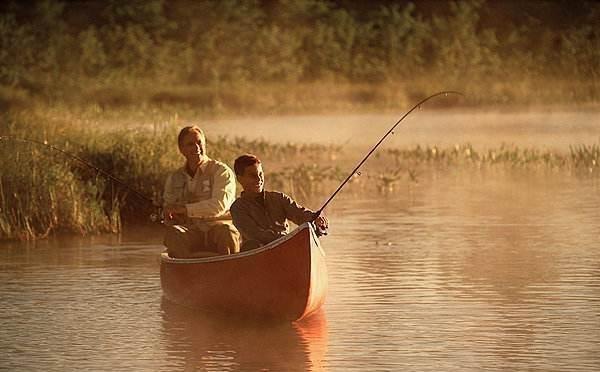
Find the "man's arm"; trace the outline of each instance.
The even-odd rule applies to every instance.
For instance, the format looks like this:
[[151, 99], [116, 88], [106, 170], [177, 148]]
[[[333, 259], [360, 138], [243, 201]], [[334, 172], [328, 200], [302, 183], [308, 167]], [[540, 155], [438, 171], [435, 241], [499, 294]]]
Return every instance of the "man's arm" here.
[[319, 215], [315, 212], [301, 206], [288, 196], [282, 193], [283, 196], [282, 201], [284, 205], [288, 219], [299, 225], [306, 222], [310, 222], [314, 221], [317, 228], [317, 236], [327, 235], [328, 223], [329, 225], [328, 219], [323, 215]]
[[177, 173], [172, 173], [166, 178], [163, 196], [163, 210], [165, 219], [165, 223], [169, 225], [172, 224], [182, 223], [186, 215], [186, 210], [184, 205], [180, 203], [178, 204], [184, 185]]
[[266, 244], [284, 235], [276, 232], [274, 230], [261, 228], [251, 216], [249, 212], [245, 210], [237, 204], [234, 204], [231, 209], [231, 214], [233, 223], [240, 232], [244, 240], [256, 240], [264, 244]]
[[316, 213], [300, 205], [287, 195], [281, 192], [281, 201], [286, 213], [286, 217], [297, 225], [312, 221], [317, 217]]
[[165, 183], [163, 195], [163, 205], [170, 205], [175, 204], [178, 200], [179, 194], [184, 185], [176, 185], [175, 177], [174, 173], [167, 175]]
[[190, 203], [185, 205], [188, 217], [195, 218], [219, 217], [227, 212], [235, 199], [236, 187], [236, 183], [234, 174], [229, 167], [218, 163], [217, 170], [214, 175], [213, 182], [212, 196], [210, 199], [204, 200], [194, 203]]

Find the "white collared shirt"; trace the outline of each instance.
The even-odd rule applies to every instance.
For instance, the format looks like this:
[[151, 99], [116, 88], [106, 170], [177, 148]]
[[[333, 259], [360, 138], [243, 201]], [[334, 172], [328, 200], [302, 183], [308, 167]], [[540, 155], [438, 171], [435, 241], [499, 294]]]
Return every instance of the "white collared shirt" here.
[[[227, 214], [231, 205], [235, 199], [236, 191], [236, 182], [234, 173], [225, 163], [208, 158], [199, 167], [193, 178], [186, 171], [184, 166], [173, 173], [167, 178], [163, 197], [165, 205], [172, 204], [184, 204], [187, 210], [187, 216], [191, 218], [206, 218], [219, 217]], [[211, 190], [211, 179], [212, 181], [212, 193]]]

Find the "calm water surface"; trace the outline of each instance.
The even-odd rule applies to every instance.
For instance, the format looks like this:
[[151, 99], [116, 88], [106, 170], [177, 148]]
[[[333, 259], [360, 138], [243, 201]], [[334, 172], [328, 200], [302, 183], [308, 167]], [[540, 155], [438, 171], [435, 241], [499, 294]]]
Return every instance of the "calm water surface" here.
[[0, 245], [0, 371], [68, 371], [72, 370], [111, 371], [247, 371], [480, 371], [596, 371], [600, 370], [600, 181], [561, 173], [540, 172], [530, 175], [518, 171], [484, 170], [437, 172], [392, 193], [366, 195], [350, 188], [331, 206], [331, 234], [322, 240], [328, 260], [330, 287], [327, 303], [318, 315], [296, 324], [260, 324], [191, 312], [163, 301], [159, 279], [159, 231], [129, 232], [121, 238], [67, 239], [30, 244], [16, 243]]

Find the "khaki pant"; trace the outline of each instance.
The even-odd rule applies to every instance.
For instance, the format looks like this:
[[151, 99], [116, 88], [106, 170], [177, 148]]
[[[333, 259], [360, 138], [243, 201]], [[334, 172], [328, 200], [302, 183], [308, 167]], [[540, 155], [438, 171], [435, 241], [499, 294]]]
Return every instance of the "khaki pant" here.
[[179, 258], [192, 258], [231, 254], [240, 252], [240, 235], [236, 228], [230, 224], [224, 223], [216, 223], [210, 225], [199, 227], [189, 227], [182, 225], [176, 225], [168, 226], [164, 240], [164, 244], [170, 257]]

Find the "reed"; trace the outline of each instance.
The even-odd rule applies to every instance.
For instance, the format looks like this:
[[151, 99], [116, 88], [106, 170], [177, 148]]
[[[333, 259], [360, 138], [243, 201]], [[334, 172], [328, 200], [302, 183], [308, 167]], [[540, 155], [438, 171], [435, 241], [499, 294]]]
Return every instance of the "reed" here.
[[570, 160], [573, 166], [577, 168], [582, 168], [586, 170], [590, 173], [598, 173], [598, 169], [600, 166], [600, 145], [596, 144], [590, 146], [582, 145], [574, 146], [570, 146]]
[[571, 146], [568, 154], [550, 150], [542, 150], [535, 148], [522, 148], [512, 145], [504, 144], [497, 148], [487, 149], [483, 151], [476, 150], [471, 144], [454, 145], [448, 148], [428, 147], [417, 146], [411, 149], [393, 149], [385, 150], [383, 156], [389, 158], [397, 165], [407, 163], [421, 163], [451, 166], [468, 165], [487, 166], [495, 164], [514, 167], [527, 167], [532, 168], [536, 167], [570, 169], [576, 170], [583, 167], [593, 169], [598, 166], [598, 145], [585, 145]]
[[[90, 234], [120, 231], [125, 224], [138, 224], [144, 222], [152, 211], [152, 205], [93, 169], [84, 166], [44, 146], [0, 140], [0, 239], [36, 239], [60, 232]], [[166, 121], [147, 129], [113, 129], [100, 131], [89, 125], [90, 117], [71, 121], [57, 111], [37, 115], [32, 112], [1, 116], [0, 134], [48, 142], [97, 166], [148, 197], [161, 192], [166, 174], [182, 164], [174, 142], [179, 124], [177, 120]], [[412, 148], [381, 149], [352, 180], [349, 188], [357, 192], [400, 192], [408, 185], [418, 182], [420, 175], [433, 171], [457, 168], [478, 169], [489, 167], [519, 168], [534, 172], [548, 169], [588, 177], [597, 177], [600, 172], [600, 145], [573, 145], [568, 153], [505, 145], [492, 149], [478, 149], [469, 143], [444, 148], [437, 146], [416, 146]], [[328, 193], [345, 178], [356, 157], [355, 152], [347, 152], [340, 146], [289, 143], [277, 144], [262, 140], [222, 137], [209, 139], [208, 150], [210, 156], [230, 164], [241, 153], [254, 153], [264, 161], [269, 188], [282, 190], [301, 200]]]
[[3, 143], [0, 149], [0, 166], [2, 173], [0, 180], [0, 238], [32, 239], [46, 236], [51, 232], [73, 232], [81, 234], [101, 232], [115, 232], [119, 230], [120, 217], [116, 210], [108, 211], [104, 199], [97, 197], [105, 192], [106, 183], [102, 179], [85, 181], [77, 178], [73, 172], [69, 163], [65, 163], [63, 159], [57, 159], [55, 155], [30, 146]]

